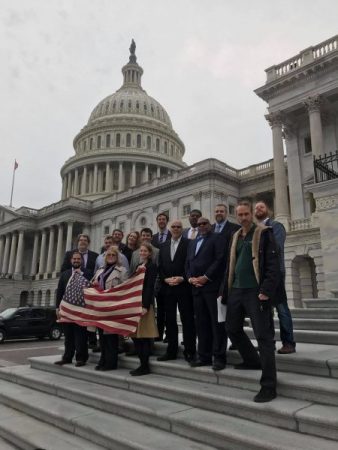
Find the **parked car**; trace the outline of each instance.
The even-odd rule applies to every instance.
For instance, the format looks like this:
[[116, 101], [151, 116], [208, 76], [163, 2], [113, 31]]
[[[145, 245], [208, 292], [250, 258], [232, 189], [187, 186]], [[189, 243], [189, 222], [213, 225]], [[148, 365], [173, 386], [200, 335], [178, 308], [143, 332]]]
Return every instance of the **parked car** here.
[[9, 308], [0, 313], [0, 343], [2, 343], [8, 339], [13, 339], [33, 337], [41, 338], [48, 337], [52, 340], [57, 340], [61, 338], [62, 332], [61, 326], [56, 321], [56, 312], [55, 308], [43, 307], [20, 307], [18, 308]]

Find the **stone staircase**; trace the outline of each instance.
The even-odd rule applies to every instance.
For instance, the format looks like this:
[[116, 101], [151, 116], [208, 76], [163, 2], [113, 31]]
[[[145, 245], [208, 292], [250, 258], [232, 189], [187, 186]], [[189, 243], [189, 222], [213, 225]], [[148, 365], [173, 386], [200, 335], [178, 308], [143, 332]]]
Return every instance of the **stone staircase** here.
[[[152, 374], [142, 377], [131, 377], [128, 371], [138, 365], [137, 359], [120, 355], [119, 371], [98, 372], [93, 369], [99, 355], [92, 353], [88, 365], [80, 368], [68, 365], [62, 367], [52, 364], [59, 357], [51, 356], [30, 359], [30, 365], [0, 368], [0, 438], [4, 439], [4, 446], [0, 440], [0, 449], [88, 449], [154, 449], [183, 450], [187, 449], [272, 450], [300, 449], [313, 450], [338, 450], [338, 346], [333, 344], [301, 343], [297, 345], [297, 354], [277, 355], [278, 377], [278, 398], [267, 404], [255, 404], [252, 399], [259, 388], [260, 371], [236, 371], [231, 366], [241, 359], [236, 351], [229, 351], [227, 369], [216, 373], [209, 367], [191, 369], [182, 358], [167, 362], [157, 362], [156, 356], [165, 352], [165, 344], [156, 344], [151, 364]], [[323, 309], [310, 307], [292, 314], [309, 331], [306, 326], [317, 320], [316, 331], [323, 333], [318, 325], [338, 319], [338, 308]]]

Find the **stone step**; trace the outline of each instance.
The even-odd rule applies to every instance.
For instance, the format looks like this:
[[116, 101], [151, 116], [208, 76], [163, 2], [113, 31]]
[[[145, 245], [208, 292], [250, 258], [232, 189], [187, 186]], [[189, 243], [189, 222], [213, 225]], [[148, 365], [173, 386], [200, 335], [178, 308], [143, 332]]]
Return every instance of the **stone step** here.
[[[301, 318], [293, 317], [293, 327], [295, 332], [298, 330], [305, 330], [328, 331], [333, 331], [338, 332], [338, 319], [331, 319], [309, 318]], [[279, 319], [275, 318], [274, 322], [276, 331], [279, 329]]]
[[[227, 379], [225, 373], [222, 379], [222, 385], [210, 382], [210, 377], [215, 376], [209, 368], [192, 369], [182, 364], [181, 368], [176, 368], [176, 374], [169, 375], [170, 363], [154, 363], [151, 367], [161, 366], [166, 375], [151, 374], [145, 377], [130, 377], [128, 371], [124, 369], [107, 373], [94, 372], [92, 364], [79, 369], [69, 365], [61, 367], [53, 365], [54, 357], [31, 358], [32, 367], [47, 372], [39, 377], [38, 389], [43, 389], [45, 385], [50, 386], [55, 376], [64, 376], [81, 379], [70, 382], [64, 387], [57, 389], [57, 394], [67, 398], [72, 394], [72, 399], [87, 403], [95, 391], [93, 380], [110, 389], [128, 389], [134, 393], [145, 395], [152, 399], [157, 398], [156, 402], [171, 401], [217, 413], [221, 413], [264, 424], [295, 431], [300, 430], [304, 427], [310, 428], [312, 422], [317, 435], [321, 437], [328, 437], [338, 440], [338, 418], [329, 424], [322, 421], [320, 416], [316, 416], [312, 410], [316, 405], [313, 401], [302, 400], [280, 396], [272, 402], [264, 405], [253, 403], [253, 393], [246, 388], [250, 386], [256, 393], [259, 387], [258, 380], [259, 371], [252, 374], [254, 378], [245, 380], [246, 385], [240, 389], [235, 387], [226, 385]], [[130, 414], [136, 400], [131, 401], [131, 408], [127, 404], [127, 397], [121, 393], [103, 392], [101, 385], [100, 392], [101, 396], [100, 401], [101, 409], [106, 408], [105, 403], [110, 404], [120, 398], [122, 400], [117, 407], [120, 414]], [[36, 376], [26, 375], [21, 372], [15, 381], [31, 386], [36, 384]], [[324, 417], [337, 417], [338, 407], [329, 405], [321, 405]], [[8, 376], [11, 380], [19, 371], [14, 367], [1, 370], [1, 377]], [[138, 364], [136, 358], [126, 358], [128, 365], [134, 367]], [[180, 369], [186, 372], [186, 378], [176, 376]], [[231, 380], [235, 380], [237, 376], [234, 369]], [[142, 420], [146, 420], [146, 410], [142, 415]], [[157, 421], [160, 414], [157, 410]], [[238, 379], [236, 384], [241, 385]], [[160, 426], [161, 421], [155, 425]], [[73, 396], [78, 395], [78, 399]]]
[[[58, 443], [59, 447], [51, 447], [45, 444], [46, 449], [63, 449], [79, 448], [95, 450], [99, 448], [122, 450], [138, 449], [169, 450], [173, 448], [192, 450], [213, 450], [209, 445], [198, 443], [177, 435], [145, 425], [146, 419], [142, 424], [121, 416], [120, 411], [123, 406], [123, 400], [116, 399], [114, 395], [118, 395], [119, 390], [100, 386], [93, 383], [80, 382], [76, 380], [62, 376], [40, 373], [26, 366], [17, 366], [13, 369], [17, 384], [0, 380], [1, 391], [0, 398], [5, 407], [9, 405], [24, 414], [31, 420], [47, 422], [46, 427], [52, 428], [51, 423], [55, 428], [53, 435], [55, 440], [55, 431], [62, 433], [61, 429], [74, 434], [75, 436], [70, 435], [74, 441], [78, 440], [82, 443], [87, 439], [87, 445], [70, 447]], [[130, 400], [131, 415], [141, 416], [142, 412], [148, 413], [150, 402], [154, 410], [153, 417], [155, 427], [160, 420], [156, 420], [155, 401], [146, 397], [131, 393], [135, 397]], [[182, 405], [177, 406], [172, 402], [167, 402], [169, 409], [161, 408], [160, 401], [157, 402], [162, 415], [169, 415], [182, 412]], [[121, 395], [128, 398], [128, 392], [121, 391]], [[39, 378], [39, 385], [35, 382]], [[42, 379], [40, 387], [40, 375]], [[113, 396], [112, 401], [108, 399]]]
[[[53, 416], [52, 420], [60, 427], [59, 421], [65, 423], [62, 412], [66, 410], [69, 417], [76, 417], [76, 423], [85, 421], [88, 427], [87, 432], [93, 438], [93, 432], [102, 432], [104, 411], [116, 412], [120, 415], [145, 423], [149, 421], [155, 426], [164, 430], [168, 428], [173, 432], [203, 442], [202, 447], [195, 442], [188, 441], [190, 445], [180, 446], [175, 442], [176, 435], [166, 436], [167, 431], [161, 431], [163, 440], [169, 444], [166, 448], [209, 449], [208, 445], [228, 449], [303, 449], [318, 448], [322, 450], [336, 448], [337, 443], [321, 438], [304, 435], [302, 429], [306, 434], [311, 433], [311, 426], [315, 428], [315, 436], [322, 433], [334, 440], [338, 434], [336, 421], [331, 419], [330, 426], [320, 419], [324, 415], [334, 417], [337, 408], [323, 406], [312, 412], [313, 404], [306, 402], [301, 402], [280, 397], [266, 406], [251, 402], [252, 394], [242, 390], [183, 380], [173, 380], [152, 374], [138, 379], [129, 376], [127, 371], [100, 373], [94, 372], [93, 367], [87, 366], [80, 369], [68, 365], [63, 367], [52, 367], [68, 373], [62, 375], [38, 371], [25, 366], [2, 369], [1, 374], [7, 373], [13, 381], [22, 385], [16, 390], [14, 383], [1, 382], [2, 390], [1, 399], [35, 416], [46, 419], [46, 414]], [[67, 376], [86, 371], [97, 383], [76, 380]], [[112, 383], [124, 384], [126, 391], [105, 385], [109, 378]], [[222, 399], [232, 404], [229, 416], [222, 405]], [[138, 423], [126, 427], [130, 435], [134, 435], [138, 425]], [[188, 408], [186, 400], [190, 397], [190, 402], [202, 404], [202, 408], [195, 406]], [[211, 401], [219, 411], [204, 410]], [[239, 407], [246, 411], [246, 418], [238, 417]], [[170, 393], [180, 401], [163, 399]], [[117, 427], [111, 423], [111, 433], [115, 436]], [[97, 408], [101, 412], [90, 413], [87, 408]], [[142, 425], [143, 433], [149, 437], [147, 427]], [[60, 397], [53, 402], [51, 393]], [[275, 426], [281, 424], [287, 429], [281, 430]], [[156, 444], [147, 448], [165, 448]], [[48, 392], [34, 392], [33, 388]], [[139, 446], [132, 448], [145, 448], [139, 441]], [[104, 377], [106, 383], [98, 385]], [[79, 401], [82, 405], [76, 405], [74, 401]], [[48, 361], [48, 357], [38, 359]], [[30, 406], [34, 397], [34, 407]], [[52, 361], [49, 357], [49, 365], [52, 366]], [[81, 413], [80, 407], [85, 408]]]
[[334, 298], [320, 299], [303, 299], [302, 301], [306, 308], [338, 308], [338, 298], [332, 297]]
[[[296, 342], [326, 345], [338, 345], [338, 331], [334, 331], [304, 330], [294, 330], [294, 337]], [[252, 329], [248, 327], [245, 327], [245, 331], [250, 339], [254, 339], [254, 334]], [[279, 327], [276, 326], [275, 335], [276, 340], [280, 340]]]
[[338, 309], [336, 308], [293, 308], [295, 309], [290, 309], [293, 319], [297, 318], [301, 318], [324, 319], [338, 319]]
[[[4, 439], [0, 438], [0, 449], [3, 450], [17, 450], [20, 448], [16, 446], [15, 446], [9, 442]], [[1, 435], [1, 431], [0, 433]]]
[[[39, 449], [54, 450], [101, 450], [106, 447], [100, 446], [78, 436], [74, 436], [71, 432], [64, 431], [51, 425], [29, 416], [13, 408], [0, 403], [0, 436], [10, 443], [8, 449], [18, 448], [16, 449], [35, 450]], [[34, 404], [35, 400], [34, 394], [29, 400]], [[52, 408], [53, 402], [47, 407]], [[0, 446], [1, 450], [8, 448]]]

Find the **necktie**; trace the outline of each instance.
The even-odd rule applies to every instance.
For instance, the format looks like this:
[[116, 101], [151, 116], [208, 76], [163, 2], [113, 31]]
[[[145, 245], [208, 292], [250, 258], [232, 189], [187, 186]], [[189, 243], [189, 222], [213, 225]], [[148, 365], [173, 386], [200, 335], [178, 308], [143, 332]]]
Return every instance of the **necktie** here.
[[176, 250], [175, 242], [173, 239], [171, 242], [171, 259], [173, 262], [175, 254]]
[[192, 230], [190, 239], [192, 239], [192, 240], [196, 238], [196, 233], [197, 235], [196, 228], [193, 228]]
[[221, 232], [221, 224], [217, 224], [216, 227], [216, 232], [219, 233]]
[[159, 242], [162, 243], [164, 239], [164, 233], [160, 233], [159, 238]]

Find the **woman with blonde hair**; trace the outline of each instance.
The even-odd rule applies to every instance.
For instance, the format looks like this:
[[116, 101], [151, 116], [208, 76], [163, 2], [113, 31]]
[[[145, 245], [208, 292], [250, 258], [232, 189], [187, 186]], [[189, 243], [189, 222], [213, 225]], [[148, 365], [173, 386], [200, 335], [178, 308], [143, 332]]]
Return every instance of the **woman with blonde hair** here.
[[158, 331], [156, 326], [153, 306], [154, 300], [154, 287], [157, 276], [157, 266], [152, 261], [152, 254], [153, 248], [151, 244], [147, 243], [142, 243], [139, 249], [140, 261], [140, 265], [146, 268], [142, 294], [142, 315], [136, 332], [133, 338], [136, 351], [140, 360], [140, 366], [136, 369], [129, 372], [133, 376], [138, 376], [145, 375], [150, 373], [149, 362], [149, 358], [151, 351], [152, 339], [158, 337]]
[[[100, 290], [110, 289], [124, 282], [128, 277], [128, 273], [125, 267], [122, 266], [118, 246], [111, 246], [106, 251], [104, 263], [104, 266], [98, 269], [92, 280], [92, 286]], [[117, 369], [118, 355], [118, 350], [119, 338], [118, 334], [111, 334], [99, 328], [100, 345], [101, 349], [101, 356], [97, 366], [96, 365], [95, 370], [105, 371]]]

